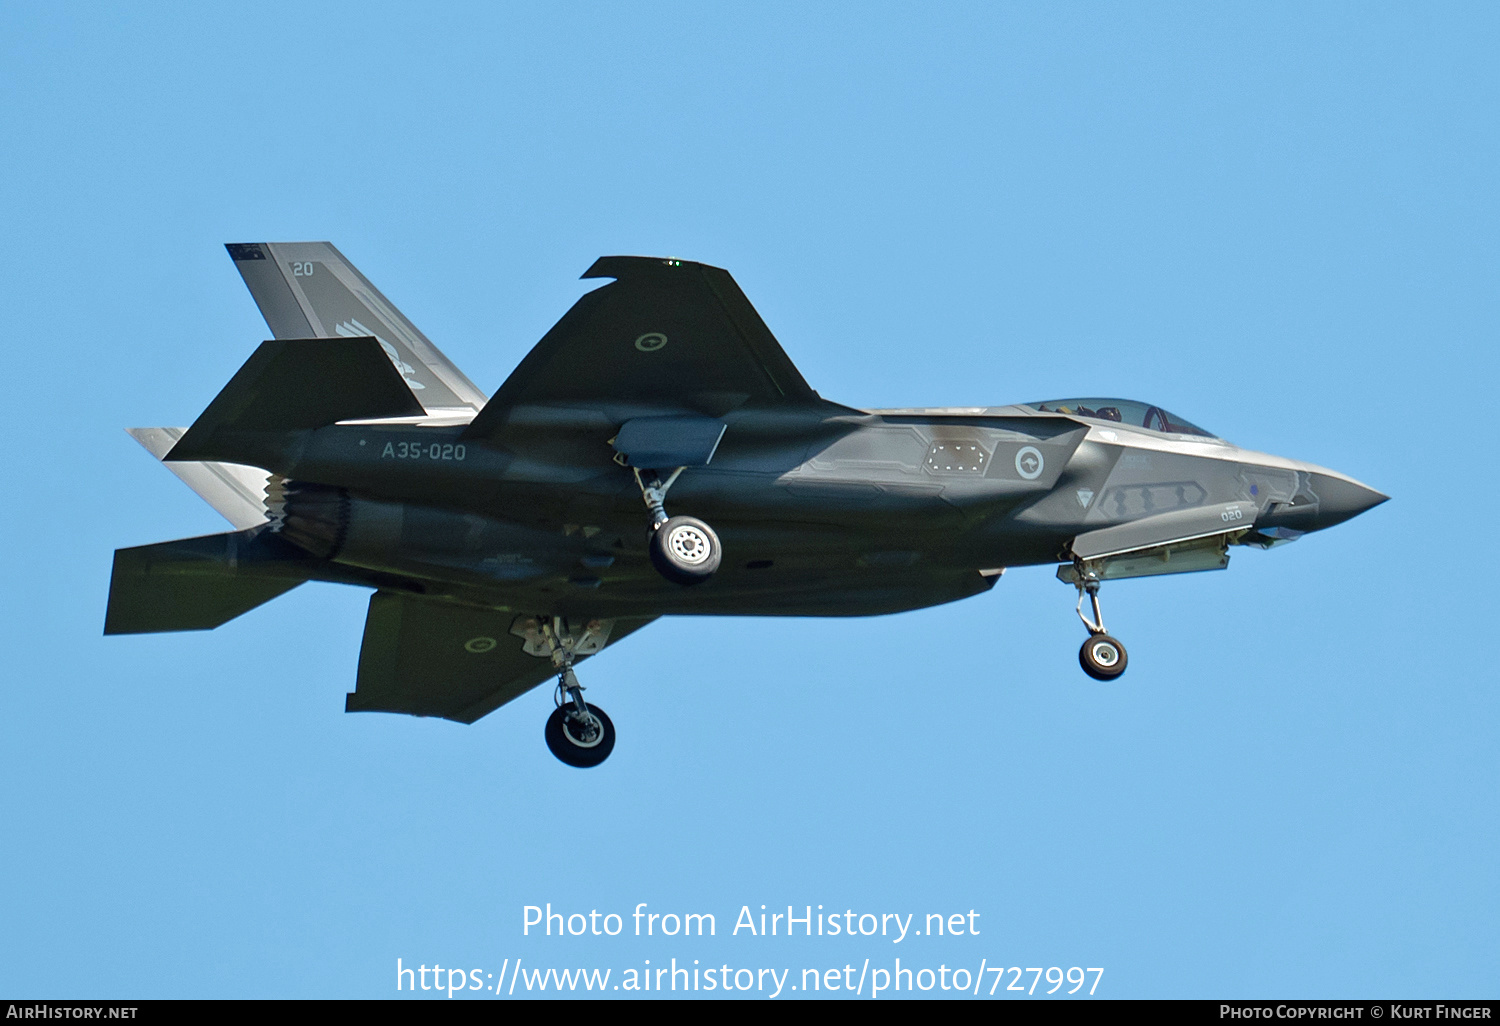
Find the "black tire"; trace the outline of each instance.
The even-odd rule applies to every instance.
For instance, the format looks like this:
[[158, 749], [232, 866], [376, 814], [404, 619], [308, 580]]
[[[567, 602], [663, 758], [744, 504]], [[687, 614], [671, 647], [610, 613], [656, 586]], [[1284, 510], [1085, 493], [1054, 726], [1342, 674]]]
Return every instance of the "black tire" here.
[[585, 703], [585, 708], [597, 721], [599, 729], [597, 740], [590, 738], [587, 731], [578, 729], [574, 707], [571, 702], [555, 710], [547, 719], [544, 730], [544, 737], [549, 750], [561, 761], [576, 768], [589, 768], [601, 764], [612, 752], [616, 737], [612, 721], [601, 709]]
[[1126, 650], [1119, 641], [1105, 634], [1094, 634], [1082, 646], [1079, 653], [1080, 664], [1085, 673], [1096, 680], [1105, 681], [1115, 680], [1124, 673], [1128, 662]]
[[720, 567], [722, 550], [717, 534], [704, 522], [694, 517], [678, 516], [667, 520], [652, 534], [649, 547], [652, 563], [664, 578], [681, 585], [695, 585], [706, 581]]

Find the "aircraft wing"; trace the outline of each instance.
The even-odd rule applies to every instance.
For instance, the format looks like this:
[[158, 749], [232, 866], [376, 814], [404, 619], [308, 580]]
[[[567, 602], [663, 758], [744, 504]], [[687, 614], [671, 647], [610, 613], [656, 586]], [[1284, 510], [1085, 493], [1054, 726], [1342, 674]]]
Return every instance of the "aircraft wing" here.
[[[548, 657], [526, 653], [527, 640], [512, 631], [520, 619], [513, 613], [379, 590], [371, 599], [360, 657], [356, 690], [346, 698], [346, 712], [377, 711], [436, 717], [471, 723], [557, 674]], [[620, 639], [654, 620], [655, 617], [608, 620], [608, 635], [599, 649]]]
[[525, 358], [466, 431], [468, 438], [493, 438], [510, 419], [513, 411], [521, 406], [646, 406], [718, 416], [741, 406], [820, 406], [826, 404], [808, 385], [731, 276], [721, 269], [688, 261], [616, 256], [599, 258], [582, 277], [611, 277], [617, 280], [582, 297]]
[[227, 249], [276, 339], [374, 336], [429, 415], [467, 419], [485, 405], [485, 395], [328, 242], [226, 244]]

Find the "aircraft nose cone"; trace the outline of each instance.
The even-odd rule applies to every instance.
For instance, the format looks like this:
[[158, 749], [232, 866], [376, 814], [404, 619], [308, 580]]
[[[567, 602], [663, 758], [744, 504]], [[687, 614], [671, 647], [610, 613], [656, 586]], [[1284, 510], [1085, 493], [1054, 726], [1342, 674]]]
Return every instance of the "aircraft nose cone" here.
[[1350, 519], [1388, 500], [1388, 496], [1350, 480], [1326, 474], [1314, 473], [1311, 477], [1311, 487], [1318, 500], [1314, 530], [1330, 527]]

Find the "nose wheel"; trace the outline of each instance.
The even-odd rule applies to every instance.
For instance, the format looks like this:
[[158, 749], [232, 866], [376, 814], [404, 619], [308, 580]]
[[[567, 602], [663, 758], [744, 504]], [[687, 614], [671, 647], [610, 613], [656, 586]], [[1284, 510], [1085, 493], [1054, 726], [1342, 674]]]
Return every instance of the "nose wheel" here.
[[1127, 654], [1123, 645], [1115, 639], [1105, 634], [1097, 634], [1085, 641], [1079, 652], [1080, 664], [1085, 673], [1097, 680], [1104, 681], [1111, 681], [1123, 674], [1127, 665]]
[[[1105, 632], [1098, 594], [1101, 583], [1096, 572], [1082, 564], [1077, 564], [1079, 600], [1076, 611], [1090, 635], [1081, 648], [1079, 654], [1080, 665], [1086, 674], [1099, 681], [1113, 681], [1122, 675], [1127, 668], [1128, 658], [1125, 646]], [[1086, 596], [1090, 600], [1093, 614], [1092, 620], [1083, 611], [1083, 603]]]
[[679, 585], [688, 586], [704, 583], [718, 570], [722, 557], [722, 549], [718, 536], [708, 524], [694, 517], [682, 516], [669, 517], [663, 508], [666, 492], [685, 468], [679, 467], [664, 482], [655, 474], [648, 485], [637, 468], [632, 469], [651, 517], [651, 535], [649, 543], [649, 554], [653, 565], [664, 578]]

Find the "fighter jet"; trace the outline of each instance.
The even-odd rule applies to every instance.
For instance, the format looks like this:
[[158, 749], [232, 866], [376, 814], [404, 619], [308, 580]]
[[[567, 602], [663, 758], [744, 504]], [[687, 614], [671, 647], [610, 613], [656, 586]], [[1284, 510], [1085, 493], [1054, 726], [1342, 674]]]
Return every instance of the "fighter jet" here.
[[1226, 568], [1232, 546], [1268, 549], [1349, 519], [1388, 498], [1345, 475], [1310, 464], [1242, 449], [1158, 406], [1119, 398], [1072, 398], [992, 407], [863, 409], [827, 401], [809, 386], [727, 271], [685, 260], [622, 256], [599, 258], [582, 277], [614, 279], [581, 297], [488, 398], [329, 243], [251, 243], [226, 247], [272, 331], [190, 428], [135, 428], [129, 433], [233, 524], [232, 532], [116, 550], [105, 634], [212, 629], [310, 580], [373, 588], [349, 711], [396, 712], [472, 723], [549, 678], [557, 682], [543, 737], [554, 755], [572, 767], [598, 766], [612, 751], [617, 733], [607, 714], [584, 699], [576, 665], [664, 615], [855, 616], [897, 613], [986, 593], [1010, 567], [1057, 564], [1057, 577], [1077, 591], [1076, 611], [1088, 634], [1078, 658], [1088, 676], [1110, 682], [1126, 671], [1126, 648], [1106, 631], [1098, 597], [1103, 581]]

